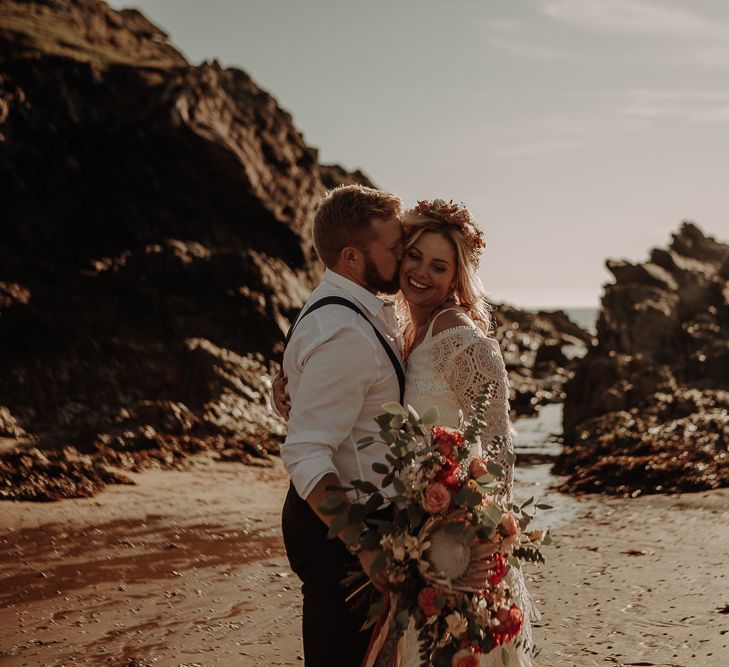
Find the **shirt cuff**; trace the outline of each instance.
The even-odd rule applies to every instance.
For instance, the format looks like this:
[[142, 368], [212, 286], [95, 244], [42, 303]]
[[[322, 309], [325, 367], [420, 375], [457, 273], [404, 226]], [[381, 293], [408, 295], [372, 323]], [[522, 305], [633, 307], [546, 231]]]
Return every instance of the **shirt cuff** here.
[[330, 457], [323, 455], [316, 457], [293, 463], [288, 463], [282, 451], [282, 459], [294, 486], [298, 494], [305, 501], [318, 482], [327, 474], [331, 473], [338, 476], [338, 472], [334, 466]]

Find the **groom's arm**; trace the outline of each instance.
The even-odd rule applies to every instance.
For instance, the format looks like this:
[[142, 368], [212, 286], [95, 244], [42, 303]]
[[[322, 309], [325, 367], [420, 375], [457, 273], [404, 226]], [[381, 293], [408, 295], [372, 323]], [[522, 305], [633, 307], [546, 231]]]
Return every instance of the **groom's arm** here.
[[[330, 489], [330, 487], [334, 487], [341, 486], [341, 482], [338, 476], [329, 472], [316, 484], [306, 499], [307, 502], [321, 520], [329, 527], [334, 517], [330, 515], [322, 514], [319, 510], [322, 501], [329, 495], [336, 495], [341, 497], [347, 502], [351, 502], [344, 492]], [[356, 554], [364, 571], [372, 581], [376, 588], [383, 592], [387, 590], [384, 580], [381, 576], [371, 577], [371, 569], [375, 559], [380, 550], [363, 550]], [[361, 526], [363, 531], [365, 526]]]
[[[306, 355], [301, 376], [291, 407], [288, 436], [281, 450], [281, 456], [297, 491], [307, 502], [323, 523], [329, 527], [334, 517], [320, 513], [319, 508], [324, 498], [329, 495], [338, 495], [349, 502], [346, 492], [329, 490], [333, 486], [341, 486], [342, 482], [333, 460], [339, 446], [349, 438], [358, 420], [367, 395], [378, 375], [377, 349], [356, 325], [352, 324], [341, 328], [323, 343], [317, 345]], [[368, 576], [377, 552], [364, 551], [357, 555]]]
[[[335, 455], [342, 444], [354, 448], [354, 444], [350, 442], [352, 432], [358, 421], [370, 389], [378, 379], [379, 367], [375, 340], [370, 340], [354, 321], [341, 325], [323, 340], [315, 341], [307, 350], [302, 350], [301, 373], [292, 400], [287, 437], [281, 449], [281, 458], [300, 497], [306, 500], [324, 475], [333, 474], [338, 478], [359, 477], [359, 470], [338, 470], [334, 462]], [[356, 458], [356, 450], [352, 458]]]

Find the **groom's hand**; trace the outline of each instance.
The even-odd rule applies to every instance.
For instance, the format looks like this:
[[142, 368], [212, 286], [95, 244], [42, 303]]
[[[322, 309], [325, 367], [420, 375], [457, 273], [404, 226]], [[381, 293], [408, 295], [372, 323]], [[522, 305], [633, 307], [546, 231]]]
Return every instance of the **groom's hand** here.
[[386, 580], [381, 572], [377, 574], [373, 577], [371, 574], [372, 565], [377, 557], [383, 551], [379, 550], [363, 550], [358, 553], [358, 558], [364, 571], [378, 590], [383, 593], [387, 593]]

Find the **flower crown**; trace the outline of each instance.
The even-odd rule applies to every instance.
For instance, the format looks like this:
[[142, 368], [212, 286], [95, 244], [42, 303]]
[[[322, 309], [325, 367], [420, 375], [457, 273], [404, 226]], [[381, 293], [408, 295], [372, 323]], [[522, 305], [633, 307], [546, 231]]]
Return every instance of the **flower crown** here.
[[423, 216], [433, 218], [445, 224], [460, 228], [470, 247], [470, 259], [477, 265], [482, 251], [486, 245], [483, 232], [477, 225], [468, 208], [462, 203], [457, 203], [452, 200], [448, 201], [442, 199], [420, 200], [412, 211]]

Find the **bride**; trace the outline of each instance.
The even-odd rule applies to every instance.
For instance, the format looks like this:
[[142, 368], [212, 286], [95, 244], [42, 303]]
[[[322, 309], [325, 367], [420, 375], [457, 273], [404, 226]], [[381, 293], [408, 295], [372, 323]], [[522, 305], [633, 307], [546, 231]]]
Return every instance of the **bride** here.
[[[513, 447], [509, 420], [508, 381], [498, 341], [488, 336], [491, 322], [482, 284], [477, 274], [480, 254], [484, 246], [483, 234], [465, 205], [435, 199], [423, 201], [404, 215], [404, 254], [400, 268], [400, 309], [404, 323], [403, 335], [407, 365], [404, 402], [421, 414], [430, 407], [438, 406], [440, 425], [458, 428], [460, 411], [468, 418], [474, 399], [485, 383], [491, 383], [493, 388], [489, 407], [484, 416], [487, 424], [481, 434], [482, 447], [504, 435], [495, 460], [506, 470], [505, 483], [499, 492], [510, 502], [513, 482]], [[529, 666], [532, 646], [530, 619], [536, 616], [520, 570], [512, 568], [508, 575], [508, 581], [517, 603], [525, 615], [520, 636], [507, 645], [510, 666]], [[404, 667], [420, 665], [415, 630], [409, 629], [404, 639]], [[480, 665], [502, 665], [501, 651], [494, 651]]]

